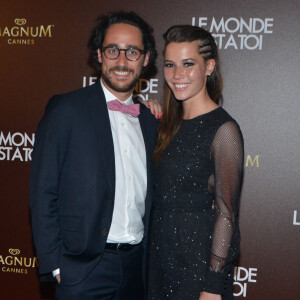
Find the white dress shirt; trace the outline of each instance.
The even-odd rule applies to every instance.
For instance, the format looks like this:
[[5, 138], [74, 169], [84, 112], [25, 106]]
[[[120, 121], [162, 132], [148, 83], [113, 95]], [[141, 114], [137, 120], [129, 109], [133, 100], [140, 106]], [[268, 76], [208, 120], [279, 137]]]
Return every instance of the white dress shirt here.
[[[139, 119], [117, 111], [108, 110], [113, 139], [115, 160], [115, 166], [116, 182], [114, 208], [112, 222], [109, 232], [107, 242], [110, 243], [125, 243], [136, 244], [142, 241], [144, 231], [144, 227], [142, 219], [145, 211], [145, 201], [147, 186], [146, 153], [144, 141], [140, 126]], [[106, 102], [116, 100], [116, 97], [108, 91], [101, 80], [101, 85], [105, 94]], [[122, 101], [123, 104], [128, 105], [133, 104], [132, 95], [126, 101]]]

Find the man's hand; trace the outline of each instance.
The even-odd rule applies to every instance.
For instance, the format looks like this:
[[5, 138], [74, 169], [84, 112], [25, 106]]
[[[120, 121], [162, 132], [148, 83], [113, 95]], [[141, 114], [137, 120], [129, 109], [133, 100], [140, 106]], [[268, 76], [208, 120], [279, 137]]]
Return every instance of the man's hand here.
[[55, 277], [57, 281], [59, 285], [61, 281], [61, 279], [60, 274], [59, 274], [55, 276]]
[[208, 293], [206, 292], [202, 292], [199, 298], [199, 300], [221, 300], [221, 295], [217, 294]]
[[157, 99], [150, 99], [147, 101], [139, 101], [146, 106], [151, 110], [152, 114], [154, 114], [157, 119], [161, 119], [162, 117], [162, 109], [161, 105]]

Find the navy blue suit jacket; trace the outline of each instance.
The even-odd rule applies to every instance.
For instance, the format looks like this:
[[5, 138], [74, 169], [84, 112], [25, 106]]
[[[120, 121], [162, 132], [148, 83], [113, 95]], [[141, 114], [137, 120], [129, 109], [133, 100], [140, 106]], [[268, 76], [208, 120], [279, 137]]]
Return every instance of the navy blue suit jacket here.
[[[112, 135], [107, 107], [103, 91], [99, 82], [93, 85], [70, 93], [55, 96], [51, 98], [46, 108], [45, 114], [39, 124], [36, 135], [31, 167], [30, 190], [30, 201], [33, 235], [37, 254], [40, 266], [40, 274], [46, 274], [50, 275], [53, 270], [60, 268], [62, 282], [69, 285], [78, 283], [86, 277], [100, 260], [104, 249], [113, 214], [115, 189], [115, 166], [114, 151]], [[142, 104], [139, 119], [145, 143], [147, 162], [147, 176], [148, 180], [145, 207], [144, 226], [147, 233], [152, 194], [151, 160], [155, 143], [156, 133], [156, 120], [147, 108]]]

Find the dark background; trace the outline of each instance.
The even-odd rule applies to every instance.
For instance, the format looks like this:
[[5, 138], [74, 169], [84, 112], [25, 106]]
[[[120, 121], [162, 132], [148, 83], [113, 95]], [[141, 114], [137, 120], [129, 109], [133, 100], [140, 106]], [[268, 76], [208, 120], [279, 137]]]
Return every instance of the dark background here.
[[[191, 0], [179, 1], [159, 0], [104, 1], [94, 0], [84, 1], [74, 0], [30, 1], [15, 0], [1, 2], [0, 11], [0, 209], [0, 298], [7, 300], [34, 300], [51, 298], [51, 287], [39, 283], [36, 266], [32, 266], [35, 254], [32, 241], [28, 203], [28, 188], [30, 161], [25, 161], [25, 148], [33, 148], [30, 143], [26, 146], [22, 139], [33, 135], [49, 98], [54, 95], [83, 87], [83, 79], [95, 76], [87, 63], [89, 53], [86, 46], [95, 18], [100, 14], [119, 9], [133, 10], [146, 19], [154, 28], [159, 56], [157, 60], [158, 73], [153, 76], [153, 94], [148, 91], [142, 93], [143, 97], [162, 99], [163, 80], [162, 75], [162, 35], [172, 24], [192, 24], [192, 18], [196, 19], [197, 26], [199, 17], [207, 18], [208, 30], [214, 18], [218, 25], [223, 17], [225, 33], [220, 26], [218, 34], [225, 34], [220, 52], [224, 81], [223, 106], [240, 124], [245, 140], [245, 176], [241, 202], [240, 219], [242, 238], [240, 258], [238, 262], [239, 274], [236, 284], [236, 299], [261, 300], [298, 300], [300, 292], [299, 278], [300, 258], [300, 206], [299, 202], [300, 186], [300, 175], [299, 150], [300, 146], [299, 63], [300, 6], [298, 0], [208, 1]], [[237, 46], [231, 45], [224, 49], [231, 34], [240, 22], [241, 18], [248, 24], [256, 18], [271, 25], [266, 29], [273, 33], [238, 31], [232, 34]], [[42, 25], [46, 27], [51, 24], [51, 36], [41, 37], [10, 36], [12, 27], [33, 27], [33, 32]], [[243, 34], [248, 36], [248, 46], [254, 47], [256, 39], [253, 35], [262, 40], [261, 50], [242, 47], [240, 43]], [[26, 19], [26, 24], [17, 26], [15, 19]], [[19, 42], [27, 44], [11, 44]], [[17, 28], [13, 32], [16, 36]]]

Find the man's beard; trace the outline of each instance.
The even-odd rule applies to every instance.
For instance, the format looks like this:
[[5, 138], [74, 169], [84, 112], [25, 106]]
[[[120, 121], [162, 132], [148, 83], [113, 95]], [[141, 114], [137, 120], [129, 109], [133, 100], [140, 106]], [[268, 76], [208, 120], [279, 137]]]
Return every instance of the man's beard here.
[[121, 71], [128, 72], [134, 74], [132, 79], [132, 81], [128, 83], [129, 84], [123, 86], [119, 86], [113, 83], [109, 78], [106, 73], [102, 73], [102, 77], [106, 84], [113, 90], [117, 92], [128, 92], [133, 90], [139, 78], [140, 74], [136, 74], [135, 75], [133, 70], [126, 68], [116, 66], [118, 67], [111, 68], [108, 73], [108, 74], [114, 71]]

